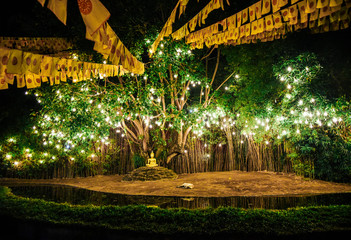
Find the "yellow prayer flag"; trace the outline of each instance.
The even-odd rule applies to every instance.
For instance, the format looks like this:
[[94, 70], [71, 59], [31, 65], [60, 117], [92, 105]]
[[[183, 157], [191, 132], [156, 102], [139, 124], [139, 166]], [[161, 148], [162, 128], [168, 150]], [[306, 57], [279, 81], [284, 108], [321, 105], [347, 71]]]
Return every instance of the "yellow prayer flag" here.
[[264, 18], [260, 18], [258, 21], [257, 27], [258, 27], [257, 33], [263, 33], [265, 30], [264, 26], [265, 26]]
[[321, 8], [320, 11], [319, 18], [323, 18], [330, 15], [331, 13], [330, 7], [328, 6]]
[[249, 7], [249, 14], [250, 22], [254, 21], [256, 18], [255, 5], [253, 5]]
[[234, 39], [237, 40], [238, 39], [240, 35], [239, 28], [235, 28], [234, 31]]
[[67, 76], [70, 77], [72, 76], [73, 69], [72, 64], [73, 60], [71, 59], [67, 59], [66, 72]]
[[319, 18], [318, 21], [318, 27], [326, 24], [326, 19], [324, 16], [323, 18]]
[[288, 0], [279, 0], [279, 4], [278, 4], [280, 8], [286, 5], [287, 3], [288, 5]]
[[246, 33], [245, 29], [245, 25], [244, 25], [240, 27], [240, 38], [241, 38], [245, 37], [245, 33]]
[[50, 77], [42, 76], [41, 77], [41, 81], [44, 82], [48, 82], [48, 78]]
[[256, 20], [257, 21], [253, 21], [251, 24], [251, 33], [252, 35], [256, 35], [257, 33], [257, 29], [258, 31], [257, 25], [258, 21]]
[[34, 88], [36, 88], [36, 85], [34, 81], [35, 81], [34, 79], [34, 75], [32, 73], [28, 73], [26, 74], [25, 75], [25, 79], [27, 88], [29, 89]]
[[23, 56], [23, 52], [19, 50], [13, 49], [12, 49], [9, 54], [9, 60], [7, 64], [7, 73], [14, 74], [22, 74], [22, 68], [21, 68]]
[[236, 14], [237, 18], [237, 27], [241, 27], [242, 23], [241, 25], [242, 21], [242, 12], [241, 11]]
[[[61, 22], [65, 25], [66, 25], [67, 15], [67, 0], [49, 0], [47, 7], [52, 11]], [[88, 2], [87, 0], [86, 2]]]
[[21, 73], [27, 73], [25, 72], [29, 71], [31, 64], [32, 60], [32, 56], [33, 54], [29, 52], [23, 52], [23, 62], [21, 66], [22, 70], [21, 69]]
[[197, 25], [198, 17], [198, 15], [196, 15], [196, 16], [192, 18], [189, 22], [189, 27], [190, 31], [194, 31]]
[[330, 2], [329, 6], [332, 7], [338, 6], [342, 4], [343, 2], [343, 0], [330, 0]]
[[272, 0], [272, 12], [274, 13], [278, 11], [279, 9], [280, 11], [280, 8], [278, 0]]
[[262, 15], [261, 9], [262, 5], [261, 1], [259, 1], [255, 4], [253, 5], [255, 5], [255, 9], [256, 19], [260, 19]]
[[33, 80], [36, 87], [40, 87], [41, 85], [41, 76], [36, 74], [33, 74]]
[[0, 76], [0, 90], [8, 89], [8, 84], [5, 79], [4, 76]]
[[25, 87], [26, 83], [25, 85], [25, 75], [23, 74], [19, 75], [16, 75], [17, 83], [17, 88], [21, 88]]
[[46, 56], [44, 56], [42, 60], [40, 70], [41, 68], [41, 75], [44, 76], [49, 76], [51, 75], [52, 65], [52, 57]]
[[275, 13], [273, 15], [274, 22], [274, 26], [277, 30], [277, 28], [281, 28], [283, 26], [282, 22], [282, 18], [280, 12]]
[[272, 31], [274, 27], [273, 24], [273, 20], [272, 15], [269, 15], [264, 18], [265, 20], [266, 31]]
[[4, 75], [5, 74], [5, 70], [6, 70], [9, 58], [9, 56], [10, 50], [6, 48], [0, 48], [0, 76]]
[[339, 21], [340, 15], [340, 11], [336, 12], [335, 12], [330, 15], [330, 23], [337, 22]]
[[318, 19], [319, 11], [319, 9], [317, 9], [312, 13], [310, 15], [310, 19], [308, 20], [313, 21], [314, 21]]
[[235, 29], [236, 27], [236, 15], [232, 15], [232, 16], [227, 18], [227, 28], [231, 30], [231, 29]]
[[289, 20], [288, 13], [289, 15], [289, 11], [286, 7], [286, 9], [284, 9], [280, 11], [283, 18], [284, 23], [285, 22], [288, 22]]
[[225, 19], [219, 22], [220, 25], [221, 23], [223, 30], [222, 31], [228, 30], [227, 29], [227, 19]]
[[316, 11], [316, 0], [307, 0], [306, 8], [305, 13], [312, 13]]
[[66, 82], [67, 80], [66, 74], [63, 72], [61, 72], [61, 80], [62, 82]]
[[[33, 72], [31, 73], [39, 74], [40, 72], [41, 64], [43, 56], [38, 54], [32, 54], [30, 62], [30, 67], [29, 65], [28, 71]], [[23, 60], [26, 61], [27, 61], [27, 59]]]
[[306, 1], [302, 1], [298, 3], [298, 5], [300, 16], [300, 23], [306, 23], [308, 20], [308, 14], [305, 13], [306, 7]]
[[319, 8], [323, 8], [327, 6], [329, 6], [329, 0], [318, 0], [317, 5], [316, 7]]
[[242, 24], [246, 23], [248, 20], [248, 8], [247, 8], [243, 10], [242, 11]]
[[92, 35], [99, 29], [102, 24], [106, 22], [110, 16], [109, 12], [99, 0], [77, 0], [80, 12], [89, 34]]
[[297, 6], [297, 4], [295, 4], [288, 8], [289, 12], [288, 10], [288, 17], [291, 18], [297, 17], [298, 13]]
[[247, 23], [245, 26], [245, 36], [247, 37], [251, 35], [251, 23]]
[[262, 3], [262, 15], [264, 15], [270, 12], [271, 10], [271, 0], [263, 0]]

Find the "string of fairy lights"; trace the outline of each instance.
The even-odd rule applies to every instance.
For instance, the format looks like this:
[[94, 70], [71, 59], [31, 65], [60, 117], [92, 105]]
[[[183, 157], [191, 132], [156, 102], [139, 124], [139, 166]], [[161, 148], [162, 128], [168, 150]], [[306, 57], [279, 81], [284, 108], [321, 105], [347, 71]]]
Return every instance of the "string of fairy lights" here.
[[[54, 111], [50, 110], [43, 112], [38, 118], [37, 125], [32, 127], [32, 134], [39, 139], [40, 149], [32, 149], [26, 146], [14, 153], [11, 149], [15, 149], [17, 141], [15, 136], [9, 138], [6, 145], [1, 146], [1, 153], [5, 159], [11, 163], [12, 167], [19, 168], [23, 162], [34, 161], [39, 164], [57, 162], [63, 155], [72, 161], [83, 158], [93, 160], [99, 157], [99, 152], [102, 146], [110, 146], [111, 140], [109, 132], [111, 128], [122, 138], [126, 137], [128, 133], [122, 126], [121, 121], [128, 121], [139, 118], [151, 132], [155, 128], [163, 128], [172, 131], [184, 126], [191, 126], [193, 137], [204, 141], [204, 147], [210, 145], [203, 138], [205, 131], [211, 131], [211, 129], [230, 130], [232, 134], [241, 136], [240, 144], [245, 144], [244, 139], [249, 137], [268, 145], [272, 145], [286, 139], [294, 137], [304, 137], [310, 134], [313, 129], [333, 129], [350, 122], [351, 117], [348, 111], [343, 111], [327, 101], [323, 96], [314, 96], [305, 92], [305, 88], [321, 69], [321, 65], [299, 67], [288, 66], [280, 73], [276, 77], [285, 88], [284, 93], [278, 103], [267, 103], [264, 111], [260, 116], [250, 117], [242, 116], [240, 112], [229, 112], [222, 106], [213, 104], [204, 109], [202, 105], [190, 106], [185, 110], [189, 113], [180, 121], [171, 121], [161, 114], [154, 115], [150, 112], [146, 114], [138, 109], [134, 112], [125, 110], [122, 105], [128, 100], [125, 94], [115, 94], [113, 99], [107, 100], [116, 102], [113, 106], [100, 97], [104, 94], [102, 89], [93, 89], [93, 82], [105, 79], [101, 76], [96, 79], [82, 83], [76, 84], [78, 91], [72, 92], [63, 87], [55, 88], [54, 99], [61, 107]], [[148, 89], [149, 93], [144, 105], [153, 106], [161, 106], [161, 95], [156, 87], [150, 85]], [[185, 77], [190, 83], [186, 90], [189, 96], [192, 89], [197, 87], [208, 88], [208, 83], [193, 79], [188, 74], [183, 76], [175, 72], [174, 78]], [[39, 104], [45, 106], [48, 100], [37, 90], [32, 90], [26, 94], [33, 94]], [[177, 49], [174, 55], [178, 57], [193, 54], [189, 51]], [[73, 131], [71, 122], [76, 120], [81, 122], [78, 128]], [[240, 81], [240, 75], [236, 73], [233, 77], [235, 81]], [[163, 44], [161, 42], [158, 55], [162, 55]], [[147, 80], [149, 76], [145, 74], [137, 77]], [[225, 92], [230, 90], [230, 86], [221, 86]], [[219, 142], [217, 146], [221, 147], [226, 142]], [[94, 150], [92, 144], [100, 145]], [[188, 150], [186, 148], [183, 153], [187, 154]], [[93, 120], [90, 116], [96, 116]], [[135, 77], [133, 73], [129, 76]]]

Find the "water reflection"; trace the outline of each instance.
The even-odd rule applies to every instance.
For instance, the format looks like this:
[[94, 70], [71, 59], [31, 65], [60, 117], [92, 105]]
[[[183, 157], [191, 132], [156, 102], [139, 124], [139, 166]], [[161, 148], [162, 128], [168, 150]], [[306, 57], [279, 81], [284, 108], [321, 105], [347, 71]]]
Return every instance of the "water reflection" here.
[[99, 192], [68, 186], [28, 185], [22, 186], [9, 186], [15, 195], [26, 197], [37, 198], [61, 203], [65, 202], [76, 205], [85, 205], [89, 204], [98, 205], [116, 205], [120, 206], [131, 205], [140, 205], [157, 206], [161, 208], [186, 208], [190, 209], [211, 207], [216, 208], [222, 206], [246, 208], [282, 209], [301, 206], [335, 205], [346, 204], [351, 204], [351, 193], [330, 194], [301, 196], [271, 196], [249, 197], [186, 197], [173, 197], [151, 196], [130, 195], [106, 193]]

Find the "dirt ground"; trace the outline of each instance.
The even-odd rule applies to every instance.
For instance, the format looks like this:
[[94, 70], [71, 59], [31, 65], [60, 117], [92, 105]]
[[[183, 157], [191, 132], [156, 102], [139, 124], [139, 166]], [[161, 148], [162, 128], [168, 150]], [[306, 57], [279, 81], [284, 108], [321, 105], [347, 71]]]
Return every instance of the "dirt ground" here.
[[[0, 178], [0, 185], [27, 184], [45, 184], [66, 185], [78, 187], [96, 191], [136, 195], [178, 196], [199, 196], [208, 197], [231, 196], [253, 196], [276, 195], [290, 195], [311, 194], [332, 193], [351, 192], [351, 184], [345, 184], [335, 183], [317, 180], [307, 180], [292, 174], [286, 174], [267, 172], [251, 172], [232, 171], [228, 172], [211, 172], [191, 174], [180, 174], [176, 180], [169, 180], [124, 182], [121, 175], [86, 177], [88, 178], [62, 179], [37, 180], [18, 179]], [[184, 183], [192, 183], [195, 187], [191, 189], [176, 188]]]

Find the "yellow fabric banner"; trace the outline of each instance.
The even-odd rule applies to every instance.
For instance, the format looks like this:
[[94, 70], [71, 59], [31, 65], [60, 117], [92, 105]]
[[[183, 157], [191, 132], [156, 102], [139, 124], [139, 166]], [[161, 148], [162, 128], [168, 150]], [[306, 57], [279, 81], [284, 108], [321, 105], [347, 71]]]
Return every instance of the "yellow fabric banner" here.
[[25, 87], [26, 83], [25, 82], [25, 75], [23, 74], [21, 75], [16, 75], [17, 83], [17, 88], [21, 88]]
[[0, 90], [8, 89], [8, 84], [5, 79], [5, 76], [0, 76]]
[[23, 52], [19, 50], [11, 50], [10, 54], [9, 55], [9, 60], [7, 64], [7, 73], [16, 74], [22, 74], [22, 68], [21, 70], [22, 60], [23, 59], [22, 54]]
[[270, 12], [271, 10], [271, 0], [263, 0], [262, 3], [262, 15], [264, 15]]
[[308, 20], [308, 15], [309, 14], [305, 13], [306, 7], [306, 0], [304, 1], [302, 1], [298, 3], [298, 5], [300, 16], [300, 23], [306, 23]]
[[25, 76], [26, 85], [28, 89], [35, 88], [36, 88], [36, 85], [34, 81], [34, 75], [30, 73], [27, 73]]
[[288, 4], [288, 0], [278, 0], [279, 3], [278, 4], [280, 8]]
[[272, 0], [271, 4], [272, 2], [272, 12], [275, 13], [280, 10], [280, 8], [279, 1], [277, 0]]
[[248, 8], [247, 8], [243, 10], [242, 13], [242, 24], [246, 23], [248, 20]]
[[107, 21], [110, 16], [109, 12], [99, 0], [77, 0], [80, 12], [89, 34], [92, 35]]
[[66, 25], [67, 17], [67, 0], [49, 0], [47, 7], [48, 8], [52, 11], [63, 24]]
[[306, 8], [305, 12], [308, 13], [312, 13], [316, 11], [316, 0], [307, 0]]
[[327, 6], [329, 6], [329, 0], [318, 0], [316, 7], [319, 8], [323, 8]]
[[256, 16], [255, 5], [253, 5], [249, 7], [249, 14], [250, 22], [253, 22], [256, 18]]
[[283, 26], [282, 19], [280, 12], [277, 12], [273, 14], [274, 24], [274, 26], [277, 30], [277, 28], [281, 28]]
[[342, 4], [343, 2], [343, 0], [330, 0], [330, 2], [329, 6], [332, 7], [338, 6]]
[[265, 20], [266, 31], [272, 31], [274, 27], [273, 24], [273, 20], [272, 15], [269, 15], [264, 18]]

